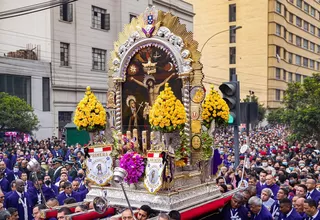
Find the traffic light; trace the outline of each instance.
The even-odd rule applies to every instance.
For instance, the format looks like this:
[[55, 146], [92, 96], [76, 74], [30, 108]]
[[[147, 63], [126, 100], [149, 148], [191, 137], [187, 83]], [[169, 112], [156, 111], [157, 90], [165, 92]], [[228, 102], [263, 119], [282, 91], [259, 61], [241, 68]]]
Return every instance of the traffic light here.
[[228, 124], [231, 125], [235, 126], [239, 126], [240, 124], [240, 83], [237, 81], [233, 81], [229, 82], [225, 82], [220, 85], [219, 88], [223, 95], [223, 98], [226, 102], [229, 107], [230, 111]]

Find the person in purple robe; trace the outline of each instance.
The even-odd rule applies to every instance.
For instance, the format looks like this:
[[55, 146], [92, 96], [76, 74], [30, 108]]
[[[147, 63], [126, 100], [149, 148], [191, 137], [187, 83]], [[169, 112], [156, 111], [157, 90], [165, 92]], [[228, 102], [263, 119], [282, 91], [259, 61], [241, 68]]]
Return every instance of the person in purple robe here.
[[64, 204], [64, 200], [67, 198], [72, 197], [77, 201], [75, 202], [80, 202], [84, 199], [82, 199], [82, 195], [78, 194], [80, 193], [75, 192], [72, 190], [72, 186], [70, 182], [65, 182], [63, 186], [63, 190], [65, 190], [57, 196], [57, 200], [59, 201], [59, 205], [63, 205]]
[[269, 210], [264, 206], [263, 207], [262, 201], [259, 197], [255, 196], [254, 196], [250, 198], [248, 202], [250, 208], [251, 214], [251, 220], [273, 220], [272, 216]]
[[306, 195], [307, 200], [308, 199], [311, 199], [316, 200], [314, 201], [318, 204], [320, 200], [320, 193], [316, 188], [316, 182], [313, 178], [309, 177], [306, 182], [307, 189], [308, 191]]
[[248, 214], [248, 209], [243, 206], [244, 199], [242, 194], [240, 192], [236, 192], [232, 197], [230, 201], [222, 210], [221, 215], [223, 220], [230, 220], [228, 219], [235, 220], [247, 220], [249, 219]]
[[0, 163], [0, 172], [3, 172], [5, 177], [9, 182], [9, 185], [14, 179], [13, 171], [7, 168], [5, 163], [6, 162], [2, 161]]
[[32, 202], [30, 198], [30, 195], [26, 192], [24, 192], [25, 184], [23, 181], [18, 179], [17, 181], [16, 179], [16, 191], [14, 191], [7, 197], [5, 201], [7, 207], [12, 207], [17, 209], [18, 210], [19, 218], [21, 220], [29, 219], [33, 219], [32, 214]]
[[14, 180], [19, 179], [20, 179], [22, 173], [19, 169], [19, 165], [17, 162], [13, 168], [13, 170]]
[[273, 194], [272, 193], [272, 198], [274, 198], [277, 194], [280, 188], [276, 183], [275, 184], [274, 177], [271, 175], [267, 175], [266, 178], [266, 183], [262, 188], [262, 189], [267, 188], [271, 189], [271, 190]]
[[280, 209], [279, 211], [280, 205], [280, 200], [285, 199], [283, 198], [288, 198], [288, 193], [289, 193], [287, 189], [285, 188], [280, 188], [277, 194], [277, 199], [273, 204], [271, 207], [270, 211], [274, 220], [278, 220], [280, 215]]
[[306, 216], [305, 220], [320, 220], [320, 213], [318, 209], [317, 208], [317, 203], [312, 199], [306, 199], [304, 202], [304, 209]]
[[265, 170], [261, 170], [259, 174], [259, 180], [257, 184], [256, 183], [257, 195], [260, 197], [262, 189], [265, 185], [266, 184], [266, 180], [267, 172]]
[[280, 200], [280, 215], [279, 219], [282, 220], [301, 220], [303, 219], [297, 211], [292, 207], [292, 203], [290, 199], [286, 198]]

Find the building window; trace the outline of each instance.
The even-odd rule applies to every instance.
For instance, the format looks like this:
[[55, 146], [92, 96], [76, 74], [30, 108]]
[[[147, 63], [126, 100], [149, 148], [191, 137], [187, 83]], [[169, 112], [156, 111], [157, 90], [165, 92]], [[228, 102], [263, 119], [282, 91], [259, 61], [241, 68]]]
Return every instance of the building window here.
[[276, 55], [280, 56], [281, 52], [281, 48], [278, 46], [276, 46]]
[[287, 31], [285, 27], [284, 29], [284, 33], [283, 38], [286, 39], [287, 33]]
[[314, 69], [314, 60], [310, 60], [310, 68], [313, 69]]
[[276, 68], [276, 73], [275, 77], [276, 79], [280, 79], [281, 77], [281, 69], [280, 68]]
[[290, 23], [293, 23], [293, 14], [291, 13], [289, 13], [289, 19]]
[[311, 16], [315, 17], [316, 16], [316, 12], [315, 8], [311, 7]]
[[311, 42], [310, 43], [310, 50], [314, 52], [315, 52], [315, 44]]
[[236, 68], [229, 68], [229, 81], [232, 81], [233, 79], [233, 75], [237, 74], [236, 73]]
[[288, 61], [291, 65], [293, 58], [293, 54], [289, 52], [288, 55]]
[[289, 0], [290, 3], [294, 3], [294, 0]]
[[292, 43], [293, 43], [293, 34], [291, 33], [289, 33], [289, 42]]
[[277, 0], [276, 5], [276, 12], [280, 14], [281, 14], [281, 5]]
[[72, 116], [73, 112], [71, 111], [72, 112], [59, 111], [58, 114], [58, 125], [60, 129], [63, 129], [65, 126], [66, 125], [72, 121]]
[[[316, 29], [318, 30], [318, 37], [320, 37], [320, 28]], [[319, 12], [319, 16], [320, 18], [320, 14]]]
[[309, 23], [305, 21], [304, 22], [304, 30], [309, 31]]
[[296, 36], [296, 45], [300, 47], [301, 47], [301, 38], [298, 36]]
[[281, 26], [278, 24], [276, 24], [276, 34], [279, 36], [281, 36]]
[[275, 93], [275, 97], [276, 101], [280, 101], [281, 95], [280, 97], [280, 92], [282, 92], [278, 89], [276, 89]]
[[315, 26], [314, 25], [310, 25], [310, 31], [314, 36], [315, 34]]
[[131, 14], [129, 16], [129, 22], [131, 22], [135, 17], [136, 19], [137, 15]]
[[291, 84], [293, 77], [293, 76], [292, 72], [289, 72], [288, 75], [288, 82], [290, 82]]
[[67, 3], [65, 4], [60, 5], [60, 20], [70, 22], [74, 21], [73, 20], [73, 4]]
[[320, 45], [318, 45], [317, 48], [317, 53], [320, 53]]
[[105, 71], [106, 54], [106, 50], [99, 49], [95, 48], [93, 48], [92, 51], [92, 69], [94, 70], [98, 70]]
[[302, 0], [297, 0], [296, 5], [300, 8], [302, 8]]
[[308, 40], [304, 39], [303, 40], [303, 47], [306, 49], [308, 49]]
[[107, 14], [105, 9], [100, 8], [93, 6], [92, 7], [92, 27], [94, 28], [106, 30], [110, 30], [110, 14]]
[[25, 100], [30, 106], [31, 104], [31, 77], [29, 76], [24, 76], [4, 74], [0, 74], [0, 92], [5, 92], [11, 95], [13, 95]]
[[296, 25], [300, 27], [302, 26], [302, 22], [300, 17], [296, 17]]
[[42, 93], [43, 107], [43, 111], [50, 111], [50, 81], [49, 77], [43, 77], [42, 80]]
[[319, 72], [320, 68], [320, 62], [317, 62], [317, 69]]
[[236, 26], [230, 26], [230, 40], [229, 38], [230, 43], [236, 43], [236, 29], [235, 31]]
[[229, 5], [229, 22], [233, 22], [236, 21], [236, 4], [233, 4]]
[[69, 44], [67, 43], [62, 43], [61, 41], [60, 46], [60, 65], [63, 66], [69, 66]]
[[296, 82], [300, 82], [301, 84], [301, 75], [297, 73], [296, 74]]
[[230, 59], [229, 57], [230, 61], [229, 59], [230, 64], [236, 64], [236, 47], [230, 47]]
[[307, 13], [309, 13], [309, 3], [308, 5], [305, 1], [304, 4], [304, 11]]
[[296, 65], [299, 65], [300, 67], [301, 63], [301, 56], [297, 55], [296, 56]]
[[308, 58], [305, 58], [304, 56], [303, 61], [303, 65], [304, 67], [308, 67]]
[[285, 70], [283, 70], [283, 80], [286, 81], [286, 76], [287, 74]]

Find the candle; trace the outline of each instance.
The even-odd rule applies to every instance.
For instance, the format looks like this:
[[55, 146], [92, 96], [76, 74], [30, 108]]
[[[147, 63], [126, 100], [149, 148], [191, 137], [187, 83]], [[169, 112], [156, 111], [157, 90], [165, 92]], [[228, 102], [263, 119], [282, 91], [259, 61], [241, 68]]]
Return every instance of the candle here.
[[146, 156], [147, 150], [147, 131], [142, 131], [142, 140], [143, 154], [145, 154]]
[[134, 148], [137, 150], [135, 151], [139, 150], [137, 148], [139, 147], [138, 140], [138, 130], [137, 129], [133, 129], [133, 134]]
[[151, 150], [154, 150], [155, 144], [155, 133], [152, 131], [150, 134], [150, 140]]

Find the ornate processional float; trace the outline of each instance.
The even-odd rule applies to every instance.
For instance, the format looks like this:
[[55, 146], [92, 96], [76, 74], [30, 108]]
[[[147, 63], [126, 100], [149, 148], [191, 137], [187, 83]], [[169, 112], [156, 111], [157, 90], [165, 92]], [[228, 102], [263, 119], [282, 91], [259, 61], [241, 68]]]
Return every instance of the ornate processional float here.
[[[222, 163], [219, 154], [215, 154], [213, 135], [215, 127], [228, 123], [229, 109], [227, 105], [217, 92], [212, 88], [207, 94], [202, 83], [203, 75], [198, 44], [193, 38], [193, 33], [186, 30], [186, 26], [180, 23], [178, 17], [151, 7], [125, 27], [118, 40], [114, 44], [114, 51], [111, 52], [109, 66], [109, 82], [106, 112], [88, 86], [84, 99], [78, 105], [74, 121], [79, 129], [84, 129], [90, 132], [91, 144], [87, 150], [86, 169], [88, 179], [95, 183], [87, 196], [86, 200], [91, 201], [98, 197], [106, 197], [110, 205], [117, 206], [128, 206], [121, 187], [124, 187], [131, 205], [136, 208], [147, 203], [154, 209], [163, 211], [182, 210], [222, 197], [220, 191], [212, 179], [218, 172], [218, 168]], [[122, 176], [125, 182], [114, 181], [116, 177]], [[105, 129], [105, 134], [103, 138], [96, 133]], [[101, 119], [107, 116], [107, 121]]]

